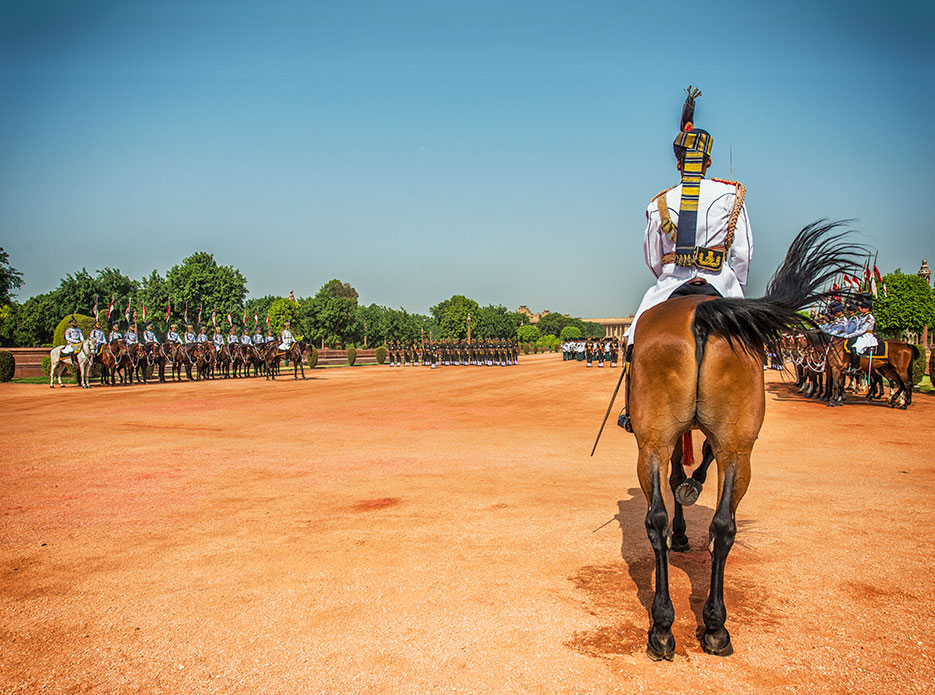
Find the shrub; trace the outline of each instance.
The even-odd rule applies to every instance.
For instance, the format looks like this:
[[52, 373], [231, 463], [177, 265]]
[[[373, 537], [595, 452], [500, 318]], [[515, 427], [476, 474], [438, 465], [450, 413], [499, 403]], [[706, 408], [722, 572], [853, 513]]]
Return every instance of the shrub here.
[[13, 377], [15, 369], [15, 360], [12, 353], [8, 351], [0, 351], [0, 382], [5, 382], [10, 381]]
[[352, 346], [347, 348], [347, 361], [349, 366], [353, 366], [356, 360], [356, 348]]
[[911, 369], [912, 382], [914, 385], [919, 383], [926, 374], [926, 352], [924, 346], [918, 344], [914, 345], [919, 352], [919, 357], [914, 360], [913, 361]]
[[384, 364], [387, 358], [388, 351], [385, 346], [381, 345], [376, 348], [375, 353], [377, 364], [381, 365]]
[[51, 360], [50, 356], [46, 356], [42, 358], [42, 364], [41, 362], [43, 373], [48, 376], [50, 374], [51, 366]]
[[309, 368], [315, 368], [317, 364], [318, 360], [318, 349], [312, 346], [311, 351], [308, 357], [307, 361]]
[[522, 345], [522, 348], [523, 354], [529, 354], [530, 347], [529, 344], [524, 342]]
[[933, 349], [929, 357], [928, 371], [931, 382], [934, 387], [935, 385], [935, 349]]

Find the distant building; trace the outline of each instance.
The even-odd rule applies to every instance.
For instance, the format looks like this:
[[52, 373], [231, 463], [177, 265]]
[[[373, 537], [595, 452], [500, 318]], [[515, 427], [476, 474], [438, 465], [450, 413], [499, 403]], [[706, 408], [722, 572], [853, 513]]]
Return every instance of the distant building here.
[[583, 318], [582, 320], [586, 322], [591, 322], [600, 324], [605, 329], [605, 337], [615, 337], [622, 341], [625, 333], [633, 322], [633, 314], [631, 313], [628, 317], [620, 318]]
[[[605, 331], [605, 337], [616, 337], [622, 340], [625, 332], [633, 322], [633, 313], [627, 317], [621, 318], [584, 318], [583, 321], [597, 323], [604, 327]], [[515, 311], [528, 317], [531, 324], [536, 324], [542, 317], [551, 313], [548, 309], [535, 313], [531, 312], [527, 305], [522, 305]], [[568, 314], [564, 316], [571, 318]]]

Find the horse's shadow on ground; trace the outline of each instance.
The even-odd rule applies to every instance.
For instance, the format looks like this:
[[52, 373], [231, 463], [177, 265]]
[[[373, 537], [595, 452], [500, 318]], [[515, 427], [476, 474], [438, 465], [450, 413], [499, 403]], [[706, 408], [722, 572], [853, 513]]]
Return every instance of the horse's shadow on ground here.
[[[583, 567], [570, 579], [575, 587], [584, 593], [586, 609], [604, 624], [594, 629], [576, 632], [566, 646], [588, 655], [605, 657], [609, 655], [637, 653], [645, 649], [647, 632], [651, 623], [651, 609], [654, 596], [655, 557], [647, 536], [644, 524], [647, 508], [645, 498], [640, 488], [630, 488], [629, 499], [618, 501], [617, 519], [621, 532], [621, 555], [623, 563]], [[709, 590], [711, 571], [710, 555], [707, 547], [708, 529], [715, 510], [698, 503], [683, 509], [691, 548], [688, 552], [669, 552], [669, 566], [684, 572], [690, 583], [689, 605], [695, 618], [694, 637], [699, 640], [704, 630], [702, 612]], [[725, 598], [733, 607], [733, 616], [745, 613], [745, 589], [732, 577], [725, 581]], [[632, 585], [636, 587], [637, 599], [645, 611], [645, 616], [638, 611], [628, 611], [626, 607], [632, 594]], [[752, 522], [737, 519], [738, 537], [734, 547], [741, 543], [742, 529]], [[686, 636], [677, 634], [677, 651], [684, 652]], [[666, 501], [671, 523], [672, 503], [671, 497]], [[750, 597], [751, 610], [755, 610], [755, 597]], [[684, 606], [676, 604], [677, 624], [679, 612]]]
[[[766, 391], [780, 401], [799, 401], [805, 403], [812, 402], [822, 405], [828, 405], [822, 400], [814, 397], [810, 398], [797, 392], [794, 382], [772, 383], [766, 385]], [[889, 399], [889, 395], [875, 399], [867, 399], [864, 394], [849, 392], [846, 395], [845, 405], [859, 405], [892, 409]], [[913, 399], [917, 396], [918, 392], [913, 391]]]

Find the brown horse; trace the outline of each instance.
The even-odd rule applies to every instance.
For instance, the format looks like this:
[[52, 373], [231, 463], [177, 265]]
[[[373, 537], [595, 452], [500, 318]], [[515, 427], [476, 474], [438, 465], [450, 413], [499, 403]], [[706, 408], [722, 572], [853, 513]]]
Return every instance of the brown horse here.
[[[918, 347], [902, 341], [884, 340], [885, 355], [875, 356], [864, 356], [860, 358], [860, 371], [870, 375], [867, 399], [873, 398], [879, 383], [879, 398], [882, 394], [881, 376], [897, 386], [890, 398], [890, 406], [905, 409], [912, 403], [912, 364], [919, 356]], [[831, 339], [830, 348], [828, 352], [828, 379], [832, 386], [832, 400], [829, 404], [844, 404], [844, 383], [847, 370], [851, 362], [851, 353], [845, 350], [846, 341], [839, 338]], [[900, 396], [904, 396], [899, 406]]]
[[[749, 484], [751, 452], [763, 421], [765, 406], [763, 366], [767, 345], [773, 352], [784, 331], [810, 325], [810, 320], [797, 313], [825, 296], [819, 288], [829, 283], [837, 273], [855, 268], [858, 250], [843, 241], [845, 233], [831, 233], [839, 224], [813, 223], [797, 235], [762, 299], [733, 299], [705, 296], [680, 296], [645, 311], [636, 327], [631, 367], [629, 411], [639, 450], [637, 474], [648, 504], [645, 527], [656, 558], [655, 589], [647, 651], [651, 659], [673, 659], [675, 644], [671, 629], [675, 614], [668, 590], [668, 551], [687, 549], [687, 537], [671, 539], [662, 485], [669, 473], [670, 462], [683, 435], [695, 428], [703, 432], [717, 462], [718, 500], [709, 531], [712, 560], [710, 590], [701, 615], [705, 626], [701, 643], [705, 652], [726, 656], [732, 652], [723, 597], [725, 563], [736, 533], [735, 512]], [[681, 462], [673, 466], [669, 483], [673, 491], [686, 479]], [[676, 501], [676, 518], [682, 515]]]

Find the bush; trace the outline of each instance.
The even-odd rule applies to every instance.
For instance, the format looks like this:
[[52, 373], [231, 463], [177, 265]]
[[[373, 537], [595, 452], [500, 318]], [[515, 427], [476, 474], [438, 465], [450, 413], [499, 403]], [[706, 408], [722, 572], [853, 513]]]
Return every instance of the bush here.
[[15, 369], [15, 360], [12, 353], [8, 351], [0, 351], [0, 382], [5, 382], [10, 381], [13, 377]]
[[529, 344], [524, 342], [522, 345], [522, 348], [523, 354], [529, 354], [530, 347]]
[[387, 358], [388, 351], [385, 346], [381, 345], [376, 348], [375, 353], [377, 364], [382, 365], [384, 364]]
[[913, 385], [918, 384], [926, 374], [926, 368], [927, 366], [925, 357], [926, 353], [924, 346], [917, 344], [914, 346], [919, 352], [919, 357], [913, 360], [911, 371]]
[[928, 371], [931, 382], [934, 387], [935, 385], [935, 349], [933, 349], [931, 353], [929, 358]]
[[46, 356], [42, 358], [42, 363], [41, 363], [44, 374], [48, 376], [50, 374], [51, 366], [51, 360], [50, 356]]
[[356, 360], [356, 348], [352, 346], [347, 348], [347, 361], [349, 366], [353, 366]]
[[315, 368], [317, 364], [318, 360], [318, 349], [313, 346], [312, 345], [311, 352], [308, 357], [307, 361], [309, 368]]

